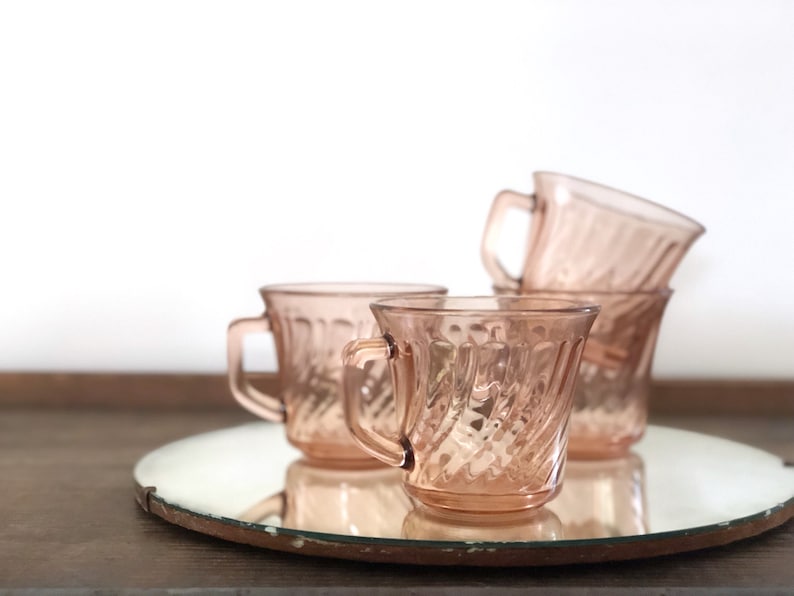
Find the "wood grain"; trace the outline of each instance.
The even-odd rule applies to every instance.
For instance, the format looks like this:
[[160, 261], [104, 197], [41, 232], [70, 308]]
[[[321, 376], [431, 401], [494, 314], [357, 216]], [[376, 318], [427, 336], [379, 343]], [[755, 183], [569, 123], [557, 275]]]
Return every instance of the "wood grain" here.
[[[225, 375], [208, 374], [92, 373], [0, 372], [0, 405], [13, 406], [68, 406], [118, 408], [138, 407], [171, 409], [196, 408], [238, 408], [229, 391]], [[278, 392], [278, 378], [271, 374], [249, 375], [253, 385], [265, 391], [273, 393]]]
[[763, 380], [721, 379], [671, 380], [653, 380], [650, 403], [652, 414], [665, 414], [712, 415], [716, 413], [732, 415], [794, 415], [794, 380]]
[[[70, 373], [49, 373], [45, 372], [19, 373], [0, 373], [0, 405], [47, 406], [144, 407], [167, 408], [238, 408], [228, 389], [225, 375], [217, 374]], [[794, 415], [794, 380], [735, 380], [715, 379], [691, 380], [659, 379], [652, 382], [650, 405], [653, 414], [685, 414], [698, 415], [720, 413], [735, 415]], [[278, 378], [272, 374], [256, 374], [250, 376], [254, 385], [269, 393], [278, 393]]]

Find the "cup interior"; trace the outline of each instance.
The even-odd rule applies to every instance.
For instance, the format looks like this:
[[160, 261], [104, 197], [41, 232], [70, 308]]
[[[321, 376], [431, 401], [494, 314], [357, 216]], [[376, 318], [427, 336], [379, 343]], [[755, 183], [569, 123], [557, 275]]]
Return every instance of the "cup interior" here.
[[598, 312], [599, 306], [591, 301], [581, 301], [548, 297], [540, 297], [520, 295], [500, 295], [496, 296], [425, 296], [386, 298], [374, 302], [370, 307], [375, 310], [402, 311], [407, 313], [448, 315], [461, 314], [491, 314], [496, 313], [511, 314], [539, 314], [546, 315], [552, 313], [586, 314]]
[[305, 283], [293, 283], [269, 285], [260, 288], [261, 294], [278, 294], [302, 296], [326, 295], [345, 296], [365, 296], [416, 295], [432, 293], [444, 293], [448, 290], [442, 286], [433, 284], [408, 283], [373, 282], [309, 282]]
[[688, 216], [656, 202], [602, 184], [568, 175], [551, 172], [535, 172], [536, 188], [539, 195], [550, 194], [550, 198], [562, 203], [575, 199], [591, 203], [607, 210], [673, 227], [688, 230], [696, 237], [706, 231], [704, 226]]

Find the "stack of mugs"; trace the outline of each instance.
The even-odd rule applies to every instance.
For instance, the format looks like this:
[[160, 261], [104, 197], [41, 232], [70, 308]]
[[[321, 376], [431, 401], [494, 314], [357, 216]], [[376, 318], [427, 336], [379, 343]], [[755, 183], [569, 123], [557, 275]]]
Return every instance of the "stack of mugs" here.
[[[624, 459], [645, 430], [651, 363], [662, 316], [671, 293], [667, 283], [692, 244], [705, 230], [700, 224], [661, 205], [588, 181], [553, 173], [534, 173], [534, 194], [502, 192], [494, 199], [482, 240], [482, 259], [494, 283], [492, 296], [449, 296], [446, 288], [437, 285], [322, 283], [272, 285], [260, 289], [266, 308], [262, 316], [232, 321], [228, 334], [229, 381], [232, 394], [245, 408], [264, 419], [285, 423], [287, 438], [314, 468], [352, 471], [388, 465], [400, 468], [404, 491], [423, 512], [410, 515], [412, 521], [448, 515], [509, 515], [528, 510], [536, 511], [560, 492], [567, 460], [605, 460]], [[250, 332], [272, 332], [279, 362], [280, 394], [272, 397], [253, 386], [242, 367], [243, 337]], [[512, 209], [528, 210], [531, 216], [521, 276], [511, 276], [496, 255], [503, 223]]]

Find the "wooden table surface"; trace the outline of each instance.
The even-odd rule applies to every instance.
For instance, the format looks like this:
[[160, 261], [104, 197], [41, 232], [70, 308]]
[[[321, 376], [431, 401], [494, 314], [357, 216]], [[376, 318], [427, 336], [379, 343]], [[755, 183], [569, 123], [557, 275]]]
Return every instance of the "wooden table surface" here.
[[[226, 542], [174, 526], [142, 511], [134, 501], [132, 469], [138, 459], [156, 447], [199, 432], [232, 426], [253, 419], [244, 412], [229, 407], [168, 407], [28, 406], [0, 405], [0, 471], [3, 480], [0, 492], [0, 589], [82, 593], [93, 590], [129, 594], [166, 592], [246, 593], [275, 592], [326, 593], [399, 593], [464, 594], [488, 592], [496, 586], [520, 593], [699, 593], [710, 588], [729, 594], [742, 588], [748, 593], [794, 593], [794, 519], [758, 537], [713, 549], [645, 560], [595, 565], [513, 569], [441, 568], [363, 563], [284, 554]], [[794, 415], [655, 415], [653, 423], [696, 430], [752, 444], [794, 462]]]

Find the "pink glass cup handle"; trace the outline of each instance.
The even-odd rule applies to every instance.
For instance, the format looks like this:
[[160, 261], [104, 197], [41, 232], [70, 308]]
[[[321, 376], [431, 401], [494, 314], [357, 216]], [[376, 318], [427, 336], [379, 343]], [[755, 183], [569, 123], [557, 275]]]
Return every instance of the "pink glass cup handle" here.
[[487, 218], [481, 246], [481, 256], [484, 266], [494, 281], [495, 285], [511, 289], [517, 289], [520, 285], [520, 280], [509, 273], [496, 255], [498, 241], [501, 235], [502, 226], [507, 213], [511, 208], [528, 210], [530, 213], [535, 209], [536, 201], [535, 195], [526, 195], [506, 190], [499, 193], [494, 199]]
[[228, 327], [227, 340], [228, 376], [230, 390], [235, 399], [245, 408], [252, 413], [266, 420], [282, 423], [285, 419], [283, 403], [277, 398], [267, 394], [254, 387], [248, 380], [243, 367], [243, 337], [250, 333], [271, 331], [270, 321], [265, 315], [253, 318], [243, 318], [232, 321]]
[[[345, 378], [344, 407], [346, 423], [355, 441], [365, 452], [387, 464], [392, 466], [411, 469], [413, 461], [413, 453], [406, 439], [399, 442], [378, 433], [372, 429], [366, 428], [361, 424], [360, 409], [357, 399], [361, 393], [354, 390]], [[347, 377], [351, 368], [361, 369], [368, 362], [374, 360], [387, 360], [394, 357], [394, 345], [390, 338], [383, 337], [368, 339], [359, 339], [348, 343], [343, 350], [344, 376]]]

